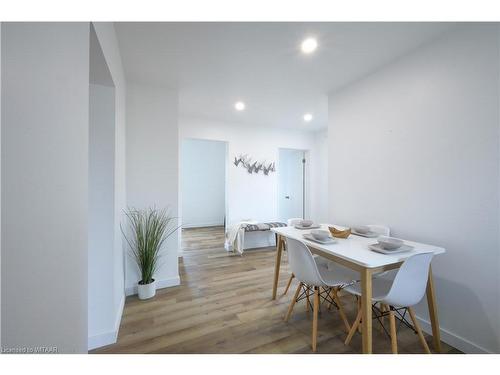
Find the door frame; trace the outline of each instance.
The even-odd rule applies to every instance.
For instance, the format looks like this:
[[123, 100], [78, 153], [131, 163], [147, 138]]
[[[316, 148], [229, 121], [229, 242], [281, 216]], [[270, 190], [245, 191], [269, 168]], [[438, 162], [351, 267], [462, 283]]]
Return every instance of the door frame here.
[[[226, 229], [228, 213], [228, 177], [229, 169], [228, 171], [229, 161], [229, 143], [227, 140], [208, 138], [199, 137], [193, 136], [187, 136], [183, 137], [180, 137], [179, 148], [178, 152], [179, 160], [178, 164], [179, 168], [178, 197], [179, 224], [182, 224], [182, 189], [182, 145], [183, 141], [189, 140], [204, 141], [218, 142], [224, 144], [225, 151], [224, 160], [224, 172], [225, 170], [224, 179], [224, 223], [223, 221], [224, 229], [224, 233]], [[178, 244], [178, 257], [183, 257], [182, 238], [182, 231], [183, 227], [181, 226], [179, 229]]]
[[310, 214], [310, 159], [310, 150], [306, 149], [295, 148], [289, 147], [278, 147], [277, 168], [277, 182], [276, 189], [277, 205], [276, 207], [277, 213], [276, 217], [280, 220], [282, 219], [280, 213], [280, 158], [280, 150], [288, 150], [304, 152], [303, 153], [305, 161], [302, 178], [302, 194], [303, 198], [302, 203], [302, 208], [303, 218], [307, 218]]

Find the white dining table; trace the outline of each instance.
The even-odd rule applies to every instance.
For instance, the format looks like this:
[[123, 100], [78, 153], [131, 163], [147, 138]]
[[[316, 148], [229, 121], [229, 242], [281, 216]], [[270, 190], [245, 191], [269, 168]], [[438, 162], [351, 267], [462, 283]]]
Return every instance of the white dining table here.
[[[362, 341], [363, 353], [372, 353], [372, 275], [389, 270], [399, 268], [406, 258], [417, 253], [432, 252], [436, 255], [445, 253], [445, 249], [441, 247], [405, 240], [405, 244], [414, 248], [409, 251], [392, 254], [383, 254], [375, 252], [369, 249], [369, 245], [377, 242], [375, 238], [368, 238], [352, 234], [346, 239], [336, 238], [335, 243], [324, 244], [306, 239], [302, 235], [311, 233], [310, 229], [298, 229], [294, 227], [280, 227], [271, 229], [276, 235], [276, 259], [273, 283], [272, 300], [276, 299], [282, 253], [285, 247], [286, 238], [296, 239], [305, 243], [313, 254], [317, 254], [323, 257], [359, 272], [362, 292], [361, 300], [362, 318]], [[426, 292], [430, 319], [432, 328], [434, 348], [437, 352], [441, 352], [441, 343], [435, 293], [433, 282], [432, 268], [430, 266]], [[321, 224], [321, 229], [327, 230], [331, 224]], [[337, 228], [344, 229], [341, 225], [333, 225]]]

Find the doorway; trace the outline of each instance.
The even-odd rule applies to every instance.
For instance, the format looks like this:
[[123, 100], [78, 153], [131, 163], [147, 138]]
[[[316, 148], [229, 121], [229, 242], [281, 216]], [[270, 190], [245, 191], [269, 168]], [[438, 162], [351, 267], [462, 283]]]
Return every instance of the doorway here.
[[[226, 179], [227, 157], [227, 143], [222, 141], [198, 139], [183, 139], [181, 145], [181, 169], [180, 173], [181, 183], [181, 201], [182, 233], [182, 248], [185, 248], [184, 244], [189, 235], [202, 234], [213, 230], [223, 232], [226, 221]], [[198, 230], [204, 227], [204, 231]]]
[[285, 149], [279, 149], [278, 170], [278, 216], [281, 222], [285, 222], [291, 218], [305, 218], [306, 202], [306, 169], [307, 163], [305, 150]]

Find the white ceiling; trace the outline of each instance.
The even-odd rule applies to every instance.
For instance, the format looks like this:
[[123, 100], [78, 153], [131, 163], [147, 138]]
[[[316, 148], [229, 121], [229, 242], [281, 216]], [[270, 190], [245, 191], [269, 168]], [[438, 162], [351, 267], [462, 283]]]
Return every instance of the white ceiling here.
[[[317, 130], [327, 126], [327, 93], [337, 89], [371, 72], [456, 25], [448, 23], [115, 23], [126, 76], [131, 81], [178, 88], [180, 93], [180, 113], [241, 124]], [[319, 44], [317, 51], [311, 55], [303, 55], [300, 51], [300, 42], [307, 36], [316, 36]], [[234, 111], [234, 104], [238, 99], [246, 102], [246, 110], [242, 112]], [[307, 112], [313, 113], [313, 122], [305, 123], [301, 117]]]

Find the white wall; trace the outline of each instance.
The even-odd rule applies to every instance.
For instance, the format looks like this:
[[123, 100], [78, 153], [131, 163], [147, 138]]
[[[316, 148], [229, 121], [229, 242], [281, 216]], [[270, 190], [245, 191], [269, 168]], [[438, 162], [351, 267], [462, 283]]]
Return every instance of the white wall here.
[[[499, 197], [499, 35], [497, 26], [492, 24], [479, 26], [472, 24], [453, 31], [329, 97], [329, 162], [330, 221], [348, 224], [383, 223], [389, 225], [396, 236], [446, 247], [447, 253], [433, 260], [439, 315], [443, 339], [460, 349], [470, 352], [499, 352]], [[417, 314], [424, 320], [428, 320], [426, 302], [418, 305]]]
[[[498, 285], [497, 289], [498, 293], [497, 304], [497, 322], [500, 322], [500, 277], [498, 277], [497, 280]], [[498, 28], [499, 54], [498, 58], [500, 60], [500, 26]], [[500, 244], [500, 218], [498, 221], [498, 241]], [[500, 348], [500, 338], [498, 333], [500, 329], [497, 332], [497, 348]], [[498, 177], [498, 184], [500, 187], [500, 161], [497, 169], [499, 170]], [[500, 270], [500, 256], [498, 256], [498, 266], [498, 270]], [[498, 96], [498, 104], [500, 109], [500, 93]], [[500, 199], [498, 199], [498, 208], [500, 214]], [[499, 125], [498, 132], [500, 138], [500, 120]], [[500, 78], [498, 81], [499, 89], [500, 92]], [[498, 64], [500, 67], [500, 62]], [[499, 157], [500, 160], [500, 154]], [[500, 77], [500, 72], [499, 75]]]
[[315, 133], [314, 138], [315, 150], [314, 154], [315, 158], [314, 162], [315, 164], [311, 171], [311, 180], [313, 183], [311, 198], [311, 209], [314, 214], [315, 220], [321, 223], [325, 223], [329, 222], [328, 217], [329, 196], [328, 185], [329, 166], [328, 157], [328, 130], [324, 130]]
[[184, 228], [189, 227], [198, 227], [223, 225], [225, 217], [225, 187], [226, 181], [225, 177], [226, 167], [226, 143], [222, 142], [193, 139], [187, 139], [182, 141], [181, 146], [181, 178], [182, 224]]
[[[130, 207], [145, 208], [152, 206], [159, 208], [170, 207], [173, 216], [178, 217], [178, 203], [179, 179], [178, 174], [179, 160], [178, 115], [178, 93], [174, 90], [129, 83], [127, 90], [127, 202]], [[178, 263], [177, 256], [179, 240], [178, 230], [165, 244], [163, 259], [163, 265], [156, 274], [158, 287], [165, 287], [179, 284]], [[135, 293], [140, 276], [132, 259], [127, 255], [126, 290], [127, 294]]]
[[89, 349], [101, 345], [94, 343], [95, 337], [112, 330], [115, 319], [113, 302], [114, 296], [114, 274], [113, 270], [114, 230], [114, 140], [115, 126], [114, 87], [91, 84], [89, 92], [89, 214], [88, 292], [88, 323]]
[[2, 207], [2, 346], [6, 348], [46, 346], [56, 347], [59, 352], [82, 353], [87, 351], [87, 290], [88, 158], [89, 42], [89, 23], [3, 23], [2, 32]]
[[[306, 202], [311, 202], [310, 196], [317, 194], [315, 189], [317, 185], [315, 181], [311, 182], [311, 177], [319, 174], [312, 171], [317, 167], [320, 154], [317, 152], [314, 133], [295, 130], [245, 126], [212, 121], [198, 118], [183, 116], [180, 120], [180, 139], [193, 138], [223, 141], [228, 142], [227, 189], [227, 222], [230, 224], [241, 220], [250, 218], [261, 221], [276, 220], [278, 213], [278, 206], [277, 173], [271, 173], [267, 176], [261, 174], [249, 174], [244, 168], [234, 166], [233, 161], [235, 156], [246, 153], [255, 159], [278, 162], [278, 148], [287, 148], [303, 150], [309, 150], [309, 163], [310, 167], [307, 175], [306, 192]], [[319, 217], [318, 213], [312, 210], [311, 204], [306, 203], [306, 215], [315, 219]]]
[[115, 287], [114, 300], [116, 314], [114, 315], [121, 317], [121, 311], [124, 301], [124, 250], [125, 246], [120, 229], [120, 224], [124, 217], [124, 210], [127, 204], [126, 197], [126, 82], [120, 53], [117, 39], [113, 23], [109, 22], [97, 22], [93, 24], [108, 67], [115, 86], [115, 157], [114, 176], [115, 180], [114, 205], [115, 209], [114, 242], [114, 283]]
[[92, 24], [101, 48], [105, 62], [115, 88], [114, 105], [115, 109], [114, 118], [115, 123], [114, 130], [114, 201], [113, 250], [111, 262], [106, 267], [105, 273], [112, 276], [112, 283], [108, 286], [112, 295], [111, 304], [101, 305], [100, 310], [102, 315], [111, 316], [113, 319], [107, 319], [106, 327], [102, 326], [99, 330], [96, 329], [89, 333], [88, 344], [90, 348], [110, 344], [116, 341], [121, 319], [125, 298], [125, 275], [124, 271], [125, 263], [124, 244], [120, 228], [120, 223], [123, 219], [126, 206], [126, 121], [126, 83], [117, 39], [113, 24], [109, 22], [97, 22]]
[[[1, 31], [2, 27], [2, 23], [0, 21], [0, 214], [1, 212], [1, 154], [2, 156], [1, 149], [1, 126], [2, 122], [1, 110], [2, 104], [1, 97], [1, 79], [2, 73], [1, 75], [2, 57], [2, 36]], [[0, 347], [2, 347], [2, 341], [1, 336], [2, 338], [1, 329], [1, 310], [2, 312], [1, 304], [2, 306], [1, 299], [2, 301], [1, 294], [1, 242], [2, 244], [1, 237], [1, 213], [0, 215]]]

